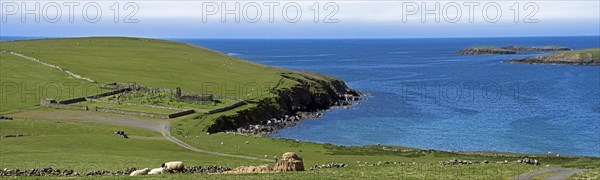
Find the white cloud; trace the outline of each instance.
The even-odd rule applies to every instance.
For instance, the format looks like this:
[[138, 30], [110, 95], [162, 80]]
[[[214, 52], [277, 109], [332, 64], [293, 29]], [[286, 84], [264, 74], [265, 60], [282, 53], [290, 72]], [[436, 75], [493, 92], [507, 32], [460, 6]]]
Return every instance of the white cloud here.
[[[534, 6], [539, 8], [533, 17], [542, 21], [546, 21], [576, 19], [582, 19], [599, 20], [600, 2], [588, 1], [532, 1], [533, 3], [529, 9], [525, 9], [524, 5], [528, 2], [517, 1], [449, 1], [341, 1], [333, 1], [339, 7], [339, 11], [333, 16], [343, 22], [370, 22], [374, 23], [401, 22], [403, 17], [402, 4], [411, 5], [416, 4], [422, 12], [424, 4], [429, 9], [434, 7], [436, 2], [440, 4], [440, 10], [446, 5], [453, 3], [460, 5], [463, 19], [468, 21], [469, 7], [463, 3], [479, 3], [479, 5], [474, 7], [474, 18], [483, 22], [483, 6], [489, 3], [496, 3], [501, 6], [502, 20], [512, 21], [514, 10], [510, 10], [518, 2], [519, 4], [519, 15], [521, 19], [533, 12]], [[181, 18], [200, 19], [203, 17], [202, 8], [202, 3], [210, 3], [210, 1], [201, 2], [183, 1], [143, 1], [137, 3], [141, 6], [139, 16], [143, 18]], [[316, 2], [320, 3], [320, 16], [323, 18], [331, 13], [332, 9], [328, 11], [323, 9], [325, 2], [319, 1], [297, 1], [302, 9], [303, 20], [312, 20], [314, 11], [310, 9]], [[292, 1], [288, 2], [279, 2], [279, 6], [275, 7], [275, 18], [282, 17], [282, 7], [287, 3], [295, 3]], [[262, 9], [263, 20], [267, 19], [269, 11], [268, 7], [263, 5], [264, 1], [258, 2]], [[235, 5], [236, 1], [213, 1], [221, 8], [223, 2], [230, 8]], [[447, 17], [456, 17], [456, 12], [454, 7], [450, 7], [447, 12]], [[215, 15], [208, 15], [209, 19], [219, 20], [222, 12], [219, 12]], [[415, 15], [409, 15], [408, 18], [420, 21], [420, 11]], [[251, 1], [240, 1], [240, 8], [249, 3], [255, 3]], [[493, 16], [494, 9], [491, 7], [488, 12]], [[428, 15], [429, 18], [434, 16]]]

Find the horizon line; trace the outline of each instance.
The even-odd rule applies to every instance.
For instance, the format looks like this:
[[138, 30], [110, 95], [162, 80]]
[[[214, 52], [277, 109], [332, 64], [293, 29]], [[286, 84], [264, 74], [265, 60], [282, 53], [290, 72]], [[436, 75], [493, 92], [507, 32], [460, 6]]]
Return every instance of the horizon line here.
[[471, 38], [519, 38], [542, 37], [592, 37], [596, 36], [600, 37], [600, 34], [592, 34], [588, 35], [536, 35], [500, 36], [451, 36], [411, 37], [297, 37], [299, 38], [291, 37], [277, 37], [273, 38], [265, 37], [236, 37], [232, 38], [224, 37], [171, 37], [149, 36], [138, 36], [116, 35], [93, 35], [71, 36], [49, 36], [9, 35], [0, 35], [0, 37], [14, 37], [37, 38], [65, 38], [88, 37], [119, 37], [142, 38], [167, 39], [196, 39], [219, 40], [304, 40], [325, 40], [330, 39], [334, 40], [339, 39], [448, 39]]

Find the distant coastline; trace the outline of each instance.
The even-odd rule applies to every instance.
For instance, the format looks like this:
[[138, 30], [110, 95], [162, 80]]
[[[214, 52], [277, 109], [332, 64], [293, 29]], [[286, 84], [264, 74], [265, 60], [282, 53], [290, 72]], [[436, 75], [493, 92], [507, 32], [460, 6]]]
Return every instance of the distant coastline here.
[[457, 54], [466, 55], [477, 55], [500, 54], [514, 54], [525, 53], [538, 52], [561, 51], [568, 51], [572, 49], [566, 47], [556, 46], [530, 47], [532, 46], [521, 46], [511, 45], [509, 46], [498, 47], [490, 46], [474, 46], [466, 48], [457, 52]]

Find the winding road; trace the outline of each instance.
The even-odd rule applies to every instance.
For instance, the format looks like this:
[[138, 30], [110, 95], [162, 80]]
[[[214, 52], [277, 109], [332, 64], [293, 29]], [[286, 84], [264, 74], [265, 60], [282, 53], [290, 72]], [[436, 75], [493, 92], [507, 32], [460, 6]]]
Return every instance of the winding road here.
[[152, 119], [143, 117], [129, 116], [107, 113], [86, 111], [66, 110], [30, 110], [11, 114], [11, 117], [28, 119], [45, 120], [65, 120], [101, 123], [145, 129], [161, 133], [166, 139], [188, 150], [196, 152], [214, 155], [237, 158], [269, 162], [276, 162], [273, 160], [256, 157], [239, 155], [229, 154], [204, 150], [190, 145], [172, 136], [170, 133], [171, 122], [166, 120], [158, 119]]

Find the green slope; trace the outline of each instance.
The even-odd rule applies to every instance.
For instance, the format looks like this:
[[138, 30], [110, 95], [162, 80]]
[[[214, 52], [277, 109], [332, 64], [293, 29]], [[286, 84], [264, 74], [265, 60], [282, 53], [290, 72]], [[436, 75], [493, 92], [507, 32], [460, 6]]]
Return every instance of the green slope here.
[[185, 90], [194, 91], [211, 92], [217, 94], [237, 97], [243, 99], [265, 95], [269, 95], [266, 88], [275, 85], [282, 77], [278, 74], [284, 71], [280, 69], [257, 64], [196, 46], [170, 41], [134, 38], [108, 37], [93, 37], [91, 38], [78, 38], [13, 41], [0, 43], [0, 49], [17, 52], [28, 56], [35, 57], [46, 62], [60, 66], [75, 73], [83, 75], [101, 83], [118, 82], [134, 82], [150, 86], [170, 88], [181, 87]]
[[18, 56], [6, 53], [0, 53], [0, 82], [2, 86], [0, 89], [0, 113], [5, 113], [14, 110], [34, 106], [39, 104], [40, 100], [47, 97], [61, 100], [88, 95], [95, 94], [102, 91], [93, 83], [71, 77], [61, 71]]

